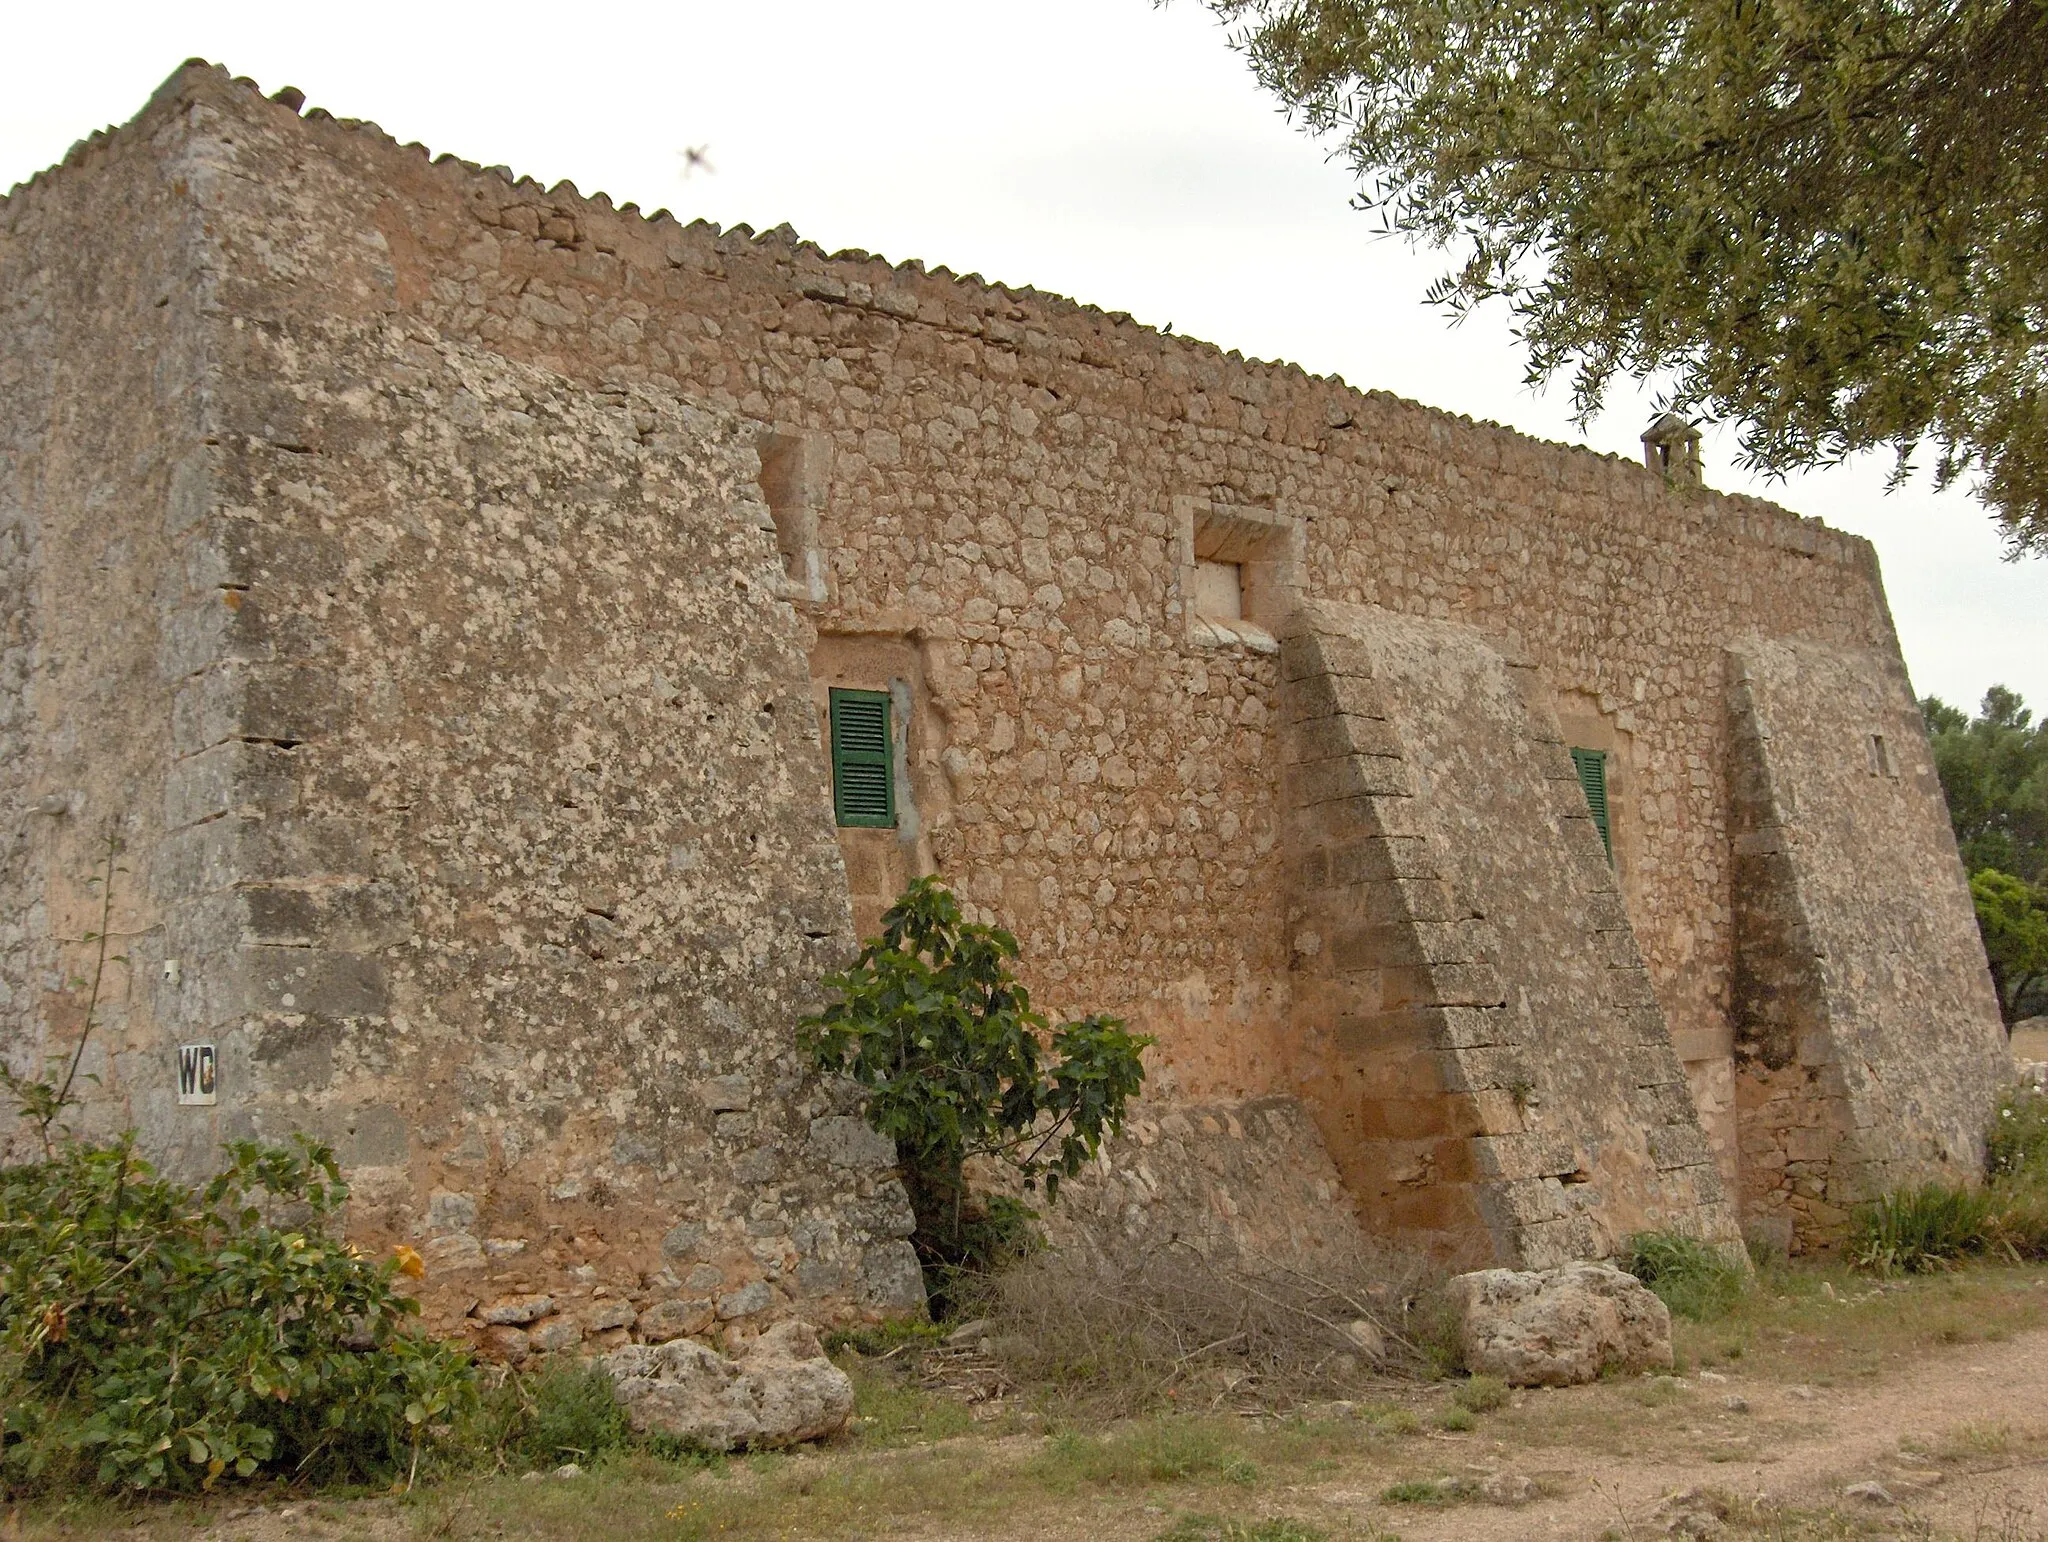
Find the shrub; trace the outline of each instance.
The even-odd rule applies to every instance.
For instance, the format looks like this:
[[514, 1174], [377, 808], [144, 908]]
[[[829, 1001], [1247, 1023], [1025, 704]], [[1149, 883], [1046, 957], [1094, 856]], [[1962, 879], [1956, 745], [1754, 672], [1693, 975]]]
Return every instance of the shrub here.
[[483, 1437], [505, 1465], [522, 1470], [550, 1468], [569, 1462], [589, 1466], [634, 1445], [634, 1435], [614, 1393], [612, 1377], [594, 1364], [571, 1364], [551, 1359], [539, 1372], [525, 1375], [512, 1373], [483, 1397]]
[[2014, 1179], [2032, 1177], [2048, 1180], [2048, 1094], [2022, 1083], [2002, 1091], [1987, 1137], [1987, 1172], [1992, 1179]]
[[1854, 1217], [1848, 1253], [1852, 1264], [1883, 1274], [1932, 1272], [1987, 1251], [1997, 1243], [1998, 1198], [1993, 1193], [1930, 1183], [1921, 1187], [1893, 1192], [1859, 1209]]
[[1622, 1267], [1658, 1295], [1673, 1314], [1696, 1321], [1707, 1321], [1727, 1314], [1739, 1303], [1749, 1287], [1749, 1278], [1743, 1267], [1716, 1248], [1697, 1239], [1668, 1232], [1642, 1232], [1629, 1238]]
[[1486, 1375], [1476, 1375], [1452, 1389], [1452, 1401], [1458, 1406], [1473, 1414], [1492, 1412], [1506, 1405], [1510, 1400], [1510, 1390], [1504, 1380]]
[[401, 1257], [374, 1262], [327, 1232], [347, 1193], [330, 1150], [302, 1140], [292, 1149], [233, 1142], [223, 1170], [199, 1190], [165, 1179], [135, 1153], [131, 1137], [96, 1145], [66, 1136], [52, 1143], [47, 1160], [0, 1171], [0, 1476], [10, 1493], [62, 1487], [178, 1491], [271, 1473], [324, 1481], [381, 1480], [410, 1472], [474, 1404], [475, 1386], [467, 1355], [404, 1330], [417, 1305], [393, 1288]]
[[861, 1085], [869, 1124], [895, 1142], [917, 1226], [913, 1237], [935, 1295], [944, 1298], [952, 1269], [986, 1268], [1028, 1244], [1029, 1212], [1021, 1205], [970, 1204], [965, 1175], [966, 1161], [979, 1156], [1008, 1166], [1030, 1189], [1043, 1182], [1048, 1201], [1120, 1126], [1125, 1105], [1143, 1083], [1142, 1052], [1152, 1041], [1129, 1033], [1117, 1019], [1099, 1014], [1052, 1027], [1011, 972], [1018, 944], [1006, 930], [966, 922], [955, 900], [937, 879], [917, 879], [883, 916], [883, 935], [867, 942], [853, 967], [824, 980], [835, 1001], [802, 1024], [803, 1043], [820, 1071]]

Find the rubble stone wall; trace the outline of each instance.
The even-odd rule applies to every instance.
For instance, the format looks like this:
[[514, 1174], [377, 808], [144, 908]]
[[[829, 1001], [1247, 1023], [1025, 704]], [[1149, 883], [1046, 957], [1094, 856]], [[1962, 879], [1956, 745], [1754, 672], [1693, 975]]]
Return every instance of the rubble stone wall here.
[[1286, 647], [1289, 853], [1299, 884], [1294, 915], [1296, 1077], [1372, 1230], [1425, 1238], [1459, 1261], [1543, 1267], [1618, 1252], [1633, 1232], [1662, 1227], [1733, 1247], [1740, 1234], [1569, 756], [1535, 670], [1509, 662], [1468, 628], [1313, 601], [1300, 610]]
[[1975, 919], [1918, 708], [1900, 669], [1884, 657], [1801, 642], [1750, 640], [1730, 651], [1729, 700], [1737, 751], [1733, 775], [1738, 945], [1734, 1010], [1745, 1210], [1772, 1235], [1799, 1248], [1839, 1238], [1853, 1206], [1893, 1187], [1976, 1178], [1984, 1160], [1984, 1110], [2016, 1072], [2004, 1037], [1983, 1032], [1996, 1004], [1978, 944]]
[[[17, 604], [31, 684], [14, 702], [39, 720], [16, 768], [30, 808], [54, 789], [57, 811], [24, 820], [17, 885], [42, 972], [15, 976], [9, 1062], [24, 1071], [77, 1043], [93, 952], [100, 843], [111, 819], [122, 842], [113, 882], [116, 947], [84, 1067], [90, 1128], [138, 1127], [152, 1155], [197, 1173], [227, 1137], [305, 1132], [334, 1143], [352, 1178], [352, 1234], [370, 1246], [410, 1242], [426, 1256], [429, 1323], [474, 1331], [503, 1353], [724, 1327], [735, 1338], [793, 1309], [824, 1318], [914, 1310], [924, 1300], [892, 1152], [804, 1069], [792, 1028], [853, 944], [846, 878], [815, 756], [808, 625], [788, 601], [751, 427], [646, 384], [596, 390], [373, 308], [278, 316], [250, 264], [296, 284], [316, 276], [252, 256], [217, 213], [234, 136], [202, 102], [172, 102], [71, 169], [8, 200], [8, 366], [28, 388], [9, 396], [8, 512], [40, 557]], [[217, 1103], [179, 1106], [176, 1050], [194, 1042], [218, 1053]], [[128, 246], [126, 218], [156, 201], [166, 214]]]
[[[1620, 905], [1591, 927], [1627, 974], [1640, 956], [1655, 1004], [1589, 1001], [1542, 1042], [1562, 1070], [1608, 1063], [1608, 1005], [1660, 1008], [1695, 1088], [1726, 1089], [1738, 922], [1724, 650], [1745, 637], [1812, 643], [1896, 671], [1897, 648], [1868, 544], [1760, 503], [1157, 333], [1116, 314], [862, 254], [828, 256], [787, 232], [686, 225], [398, 145], [373, 127], [266, 101], [249, 85], [192, 64], [128, 127], [0, 207], [25, 295], [66, 248], [105, 251], [117, 274], [124, 200], [192, 231], [190, 271], [148, 369], [173, 373], [178, 347], [208, 349], [198, 469], [165, 495], [215, 511], [180, 604], [204, 619], [137, 725], [132, 782], [145, 789], [173, 749], [181, 867], [137, 890], [188, 905], [240, 970], [206, 1021], [242, 1025], [265, 1120], [299, 1119], [341, 1136], [393, 1233], [446, 1238], [442, 1264], [474, 1262], [478, 1284], [675, 1297], [672, 1316], [719, 1310], [719, 1291], [906, 1299], [902, 1221], [880, 1157], [786, 1065], [800, 982], [849, 942], [848, 866], [864, 926], [898, 877], [941, 871], [980, 917], [1012, 926], [1030, 984], [1051, 1009], [1125, 1015], [1157, 1040], [1149, 1091], [1161, 1101], [1234, 1102], [1296, 1090], [1300, 1013], [1277, 638], [1303, 601], [1375, 608], [1392, 620], [1457, 624], [1570, 723], [1573, 742], [1611, 747]], [[831, 682], [908, 691], [905, 781], [916, 829], [847, 833], [835, 854], [815, 694]], [[77, 612], [78, 639], [49, 648], [50, 712], [105, 690], [119, 669], [89, 652], [108, 618], [127, 626], [134, 605]], [[1490, 830], [1469, 789], [1444, 840], [1482, 852], [1497, 837], [1545, 841], [1556, 806]], [[1943, 923], [1925, 937], [1947, 979], [1982, 969], [1976, 944]], [[89, 478], [38, 506], [84, 554]], [[140, 535], [105, 558], [130, 585], [169, 571]], [[1736, 1182], [1734, 1120], [1717, 1103], [1708, 1134], [1725, 1180]], [[1616, 1086], [1614, 1109], [1674, 1082], [1662, 1047], [1656, 1076]], [[19, 306], [8, 321], [39, 359], [55, 346]], [[1938, 1113], [1944, 1131], [1978, 1117], [1960, 1083]], [[143, 434], [141, 485], [171, 487]], [[1962, 1037], [1998, 1031], [1967, 1003]], [[22, 1034], [43, 1033], [46, 1013], [24, 1009]]]
[[[177, 693], [200, 633], [221, 602], [204, 541], [194, 536], [209, 500], [212, 462], [205, 431], [212, 378], [197, 327], [216, 275], [190, 189], [208, 170], [178, 115], [159, 109], [115, 137], [99, 136], [75, 148], [67, 166], [0, 200], [0, 759], [0, 1044], [11, 1070], [70, 1083], [86, 1100], [66, 1121], [92, 1136], [139, 1126], [159, 1159], [204, 1158], [212, 1143], [188, 1141], [173, 1118], [171, 1082], [163, 1074], [176, 1033], [158, 1017], [167, 927], [181, 907], [163, 888], [159, 851], [175, 812], [165, 801]], [[0, 1111], [0, 1160], [40, 1154], [9, 1108]]]

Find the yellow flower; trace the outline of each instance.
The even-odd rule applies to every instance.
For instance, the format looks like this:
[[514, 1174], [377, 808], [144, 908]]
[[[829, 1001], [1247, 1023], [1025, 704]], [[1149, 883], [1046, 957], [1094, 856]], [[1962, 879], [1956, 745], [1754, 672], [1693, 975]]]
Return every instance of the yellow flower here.
[[426, 1271], [425, 1263], [420, 1254], [408, 1245], [400, 1244], [394, 1246], [394, 1255], [397, 1261], [398, 1272], [415, 1280], [422, 1279]]

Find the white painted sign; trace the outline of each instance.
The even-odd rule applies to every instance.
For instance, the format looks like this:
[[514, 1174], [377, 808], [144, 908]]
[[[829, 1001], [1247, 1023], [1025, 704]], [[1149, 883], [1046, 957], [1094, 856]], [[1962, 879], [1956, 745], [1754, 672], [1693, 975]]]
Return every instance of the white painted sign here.
[[178, 1048], [178, 1100], [181, 1105], [214, 1105], [217, 1101], [217, 1053], [214, 1044], [187, 1044]]

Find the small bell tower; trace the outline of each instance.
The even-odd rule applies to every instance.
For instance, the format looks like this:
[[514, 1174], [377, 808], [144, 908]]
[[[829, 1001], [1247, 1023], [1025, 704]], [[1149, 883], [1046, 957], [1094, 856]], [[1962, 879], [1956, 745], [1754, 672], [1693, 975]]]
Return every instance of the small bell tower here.
[[1674, 413], [1666, 412], [1659, 416], [1641, 436], [1646, 467], [1675, 481], [1699, 485], [1702, 481], [1700, 454], [1701, 433], [1691, 422]]

